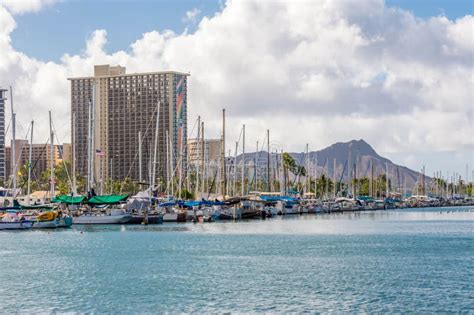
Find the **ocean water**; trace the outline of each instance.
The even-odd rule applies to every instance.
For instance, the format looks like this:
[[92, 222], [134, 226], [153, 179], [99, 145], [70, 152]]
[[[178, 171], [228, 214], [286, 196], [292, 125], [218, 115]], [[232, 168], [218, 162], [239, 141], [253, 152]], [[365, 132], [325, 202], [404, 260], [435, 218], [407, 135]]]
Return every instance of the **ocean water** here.
[[198, 312], [203, 313], [226, 312], [246, 313], [251, 312], [281, 313], [296, 312], [351, 312], [416, 313], [449, 312], [474, 313], [474, 207], [382, 211], [338, 214], [297, 216], [258, 221], [199, 224], [186, 223], [149, 226], [79, 226], [64, 230], [0, 232], [0, 313], [27, 312], [133, 313], [154, 312]]

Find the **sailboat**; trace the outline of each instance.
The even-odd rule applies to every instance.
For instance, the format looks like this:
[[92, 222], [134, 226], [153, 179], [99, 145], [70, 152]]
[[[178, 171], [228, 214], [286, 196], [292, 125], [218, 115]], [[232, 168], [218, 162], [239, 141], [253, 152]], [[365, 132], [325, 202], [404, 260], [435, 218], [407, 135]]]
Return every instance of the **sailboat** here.
[[101, 212], [92, 211], [88, 212], [83, 212], [77, 216], [73, 216], [73, 223], [76, 224], [123, 224], [127, 223], [132, 219], [131, 215], [126, 213], [120, 209], [106, 209], [105, 211]]
[[127, 207], [129, 212], [132, 216], [131, 220], [126, 223], [131, 224], [141, 224], [147, 221], [148, 224], [159, 224], [163, 223], [163, 214], [156, 211], [151, 211], [152, 203], [153, 198], [148, 190], [138, 192], [136, 195], [129, 198], [127, 202]]
[[[29, 151], [28, 174], [28, 185], [27, 194], [28, 205], [23, 205], [17, 204], [21, 209], [29, 212], [32, 211], [34, 212], [28, 216], [29, 219], [35, 221], [33, 228], [46, 228], [69, 227], [72, 225], [72, 217], [61, 211], [55, 211], [56, 206], [52, 204], [36, 205], [31, 205], [30, 203], [32, 160], [32, 153], [33, 133], [34, 121], [31, 121], [31, 129]], [[51, 199], [54, 199], [55, 194], [54, 161], [51, 157], [50, 162], [50, 186]], [[50, 134], [50, 148], [51, 156], [54, 156], [54, 140], [55, 134], [53, 130], [51, 110], [49, 112]]]

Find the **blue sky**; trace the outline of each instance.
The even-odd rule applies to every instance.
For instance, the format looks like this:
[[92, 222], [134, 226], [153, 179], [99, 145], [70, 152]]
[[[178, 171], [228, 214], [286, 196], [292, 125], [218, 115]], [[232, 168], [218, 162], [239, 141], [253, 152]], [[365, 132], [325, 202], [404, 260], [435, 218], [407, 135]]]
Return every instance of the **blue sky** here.
[[178, 1], [167, 0], [153, 1], [105, 1], [101, 1], [64, 1], [45, 8], [37, 13], [25, 14], [16, 18], [18, 26], [12, 35], [13, 45], [16, 49], [43, 60], [58, 60], [64, 53], [77, 54], [83, 49], [87, 37], [96, 29], [106, 29], [108, 33], [108, 42], [106, 47], [107, 51], [127, 50], [128, 46], [146, 32], [154, 30], [161, 30], [169, 29], [179, 33], [183, 32], [187, 27], [190, 32], [196, 28], [196, 23], [183, 21], [186, 12], [195, 8], [199, 10], [201, 15], [211, 15], [220, 10], [220, 1], [198, 1], [194, 0]]
[[[151, 71], [166, 69], [189, 71], [189, 118], [192, 122], [199, 114], [207, 122], [208, 137], [218, 137], [220, 130], [220, 111], [225, 105], [229, 116], [229, 123], [238, 126], [246, 123], [248, 143], [255, 143], [270, 127], [273, 138], [289, 151], [301, 151], [309, 140], [311, 150], [320, 149], [335, 142], [364, 138], [380, 154], [398, 163], [419, 171], [424, 164], [429, 175], [438, 170], [456, 170], [463, 175], [466, 163], [474, 167], [474, 95], [472, 91], [473, 17], [474, 0], [385, 0], [385, 6], [401, 10], [386, 10], [378, 0], [344, 0], [327, 3], [316, 0], [279, 2], [246, 0], [227, 3], [222, 0], [151, 1], [60, 1], [42, 5], [35, 9], [35, 3], [2, 0], [0, 22], [0, 86], [15, 86], [19, 135], [25, 133], [31, 119], [35, 119], [35, 132], [39, 138], [48, 136], [47, 115], [35, 115], [52, 109], [58, 120], [59, 133], [66, 142], [70, 138], [70, 101], [68, 77], [92, 74], [92, 65], [100, 63], [121, 64], [130, 72]], [[198, 23], [206, 15], [212, 21], [197, 32]], [[194, 20], [185, 19], [186, 13], [193, 10], [201, 12]], [[238, 139], [239, 127], [228, 131], [229, 139]], [[176, 36], [163, 36], [163, 30], [172, 30]], [[292, 133], [274, 126], [291, 126]], [[416, 18], [407, 17], [406, 11], [411, 12]], [[75, 57], [61, 59], [66, 53]]]
[[[221, 1], [208, 0], [204, 1], [191, 0], [179, 1], [166, 0], [154, 1], [149, 0], [127, 1], [70, 1], [66, 0], [46, 7], [37, 13], [29, 13], [15, 17], [18, 26], [12, 35], [13, 47], [33, 57], [46, 61], [57, 61], [64, 53], [77, 54], [83, 49], [85, 40], [95, 29], [106, 29], [108, 34], [107, 51], [127, 50], [129, 45], [140, 37], [144, 32], [169, 29], [177, 33], [183, 32], [187, 28], [189, 33], [195, 29], [196, 23], [189, 21], [183, 21], [186, 12], [195, 8], [201, 12], [199, 18], [203, 16], [212, 16], [221, 9]], [[385, 0], [388, 6], [400, 7], [413, 13], [418, 17], [426, 19], [432, 16], [444, 15], [453, 20], [473, 12], [474, 0]]]

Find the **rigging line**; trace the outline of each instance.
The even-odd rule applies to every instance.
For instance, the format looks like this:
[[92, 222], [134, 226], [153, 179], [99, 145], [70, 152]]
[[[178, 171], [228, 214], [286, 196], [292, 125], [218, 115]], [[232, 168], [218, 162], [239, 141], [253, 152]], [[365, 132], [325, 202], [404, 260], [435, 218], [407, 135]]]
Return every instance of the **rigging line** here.
[[267, 136], [265, 132], [265, 136], [262, 143], [262, 147], [260, 151], [256, 153], [258, 154], [257, 163], [259, 162], [260, 158], [261, 155], [263, 151], [263, 147], [266, 139], [267, 139]]
[[[31, 169], [33, 177], [34, 175], [35, 177], [35, 179], [37, 179], [34, 173], [35, 172], [33, 172], [41, 158], [42, 158], [44, 153], [47, 148], [47, 145], [49, 141], [49, 136], [48, 139], [45, 144], [38, 159], [36, 159], [34, 164], [33, 164]], [[20, 184], [20, 188], [23, 188], [26, 183], [27, 183], [27, 179], [23, 179], [23, 181], [21, 185]]]
[[11, 124], [12, 122], [12, 118], [10, 118], [10, 119], [7, 126], [6, 130], [4, 134], [7, 135]]
[[[182, 148], [179, 152], [178, 150], [172, 152], [174, 158], [178, 158], [178, 153], [179, 155], [180, 153], [181, 157], [186, 149], [187, 144], [185, 145], [183, 144]], [[197, 123], [197, 119], [196, 119], [190, 134], [192, 135], [192, 133], [193, 133]], [[181, 158], [180, 158], [176, 161], [178, 165], [181, 161], [182, 156]]]
[[[72, 186], [72, 180], [70, 176], [69, 172], [64, 159], [64, 145], [61, 152], [58, 150], [61, 155], [60, 156], [63, 165], [68, 179], [68, 183]], [[60, 142], [61, 143], [57, 135], [57, 132], [54, 124], [54, 120], [52, 118], [51, 124], [52, 122], [52, 128], [57, 141], [58, 141], [58, 146]], [[51, 158], [53, 158], [52, 156]]]
[[192, 128], [191, 131], [190, 135], [192, 135], [196, 127], [198, 120], [199, 119], [196, 119]]
[[[187, 147], [187, 143], [185, 144], [183, 144], [181, 149], [179, 152], [179, 158], [176, 162], [176, 166], [173, 171], [171, 175], [171, 176], [173, 179], [175, 175], [180, 167], [180, 165], [182, 162], [184, 155], [185, 150], [186, 152]], [[197, 124], [198, 120], [199, 119], [196, 119], [193, 125], [190, 135], [192, 135]], [[173, 152], [173, 157], [176, 158], [178, 154], [178, 152]], [[189, 165], [186, 166], [189, 167]], [[179, 175], [182, 176], [182, 174]]]
[[[258, 163], [258, 160], [260, 156], [258, 152], [258, 146], [257, 144], [256, 153], [255, 151], [253, 159], [254, 161], [254, 170], [251, 183], [253, 184], [257, 184], [256, 179], [257, 179], [257, 175], [256, 177], [258, 171], [257, 167]], [[258, 145], [258, 142], [257, 143]]]
[[[126, 178], [128, 178], [130, 174], [132, 169], [135, 165], [135, 163], [139, 154], [138, 149], [135, 154], [130, 167], [127, 173]], [[143, 140], [148, 134], [150, 128], [153, 122], [153, 119], [150, 119], [150, 121], [148, 123], [147, 127], [143, 136], [142, 135]], [[123, 187], [123, 180], [120, 185], [120, 193], [122, 193]], [[157, 108], [155, 108], [151, 116], [153, 118], [153, 117], [157, 111]]]
[[[171, 175], [173, 178], [175, 174], [176, 174], [179, 167], [179, 164], [182, 163], [183, 158], [185, 150], [186, 150], [185, 146], [187, 146], [187, 144], [182, 146], [182, 150], [180, 151], [180, 155], [179, 159], [178, 159], [176, 164], [177, 164], [172, 173]], [[197, 124], [197, 119], [196, 119], [192, 129], [191, 131], [191, 135], [192, 134]], [[173, 152], [175, 158], [178, 153], [179, 152], [177, 152]]]
[[237, 142], [239, 145], [240, 143], [240, 141], [242, 137], [243, 133], [243, 126], [240, 131], [239, 136]]
[[[18, 166], [22, 167], [23, 165], [20, 166], [19, 163], [20, 163], [22, 156], [23, 146], [24, 148], [25, 143], [23, 142], [20, 147], [20, 152], [19, 150], [18, 158], [15, 159], [14, 162], [13, 166], [16, 171], [17, 171]], [[31, 125], [30, 126], [27, 131], [25, 137], [26, 140], [30, 131]], [[14, 153], [13, 153], [14, 155], [16, 154]], [[18, 140], [20, 140], [19, 138]]]

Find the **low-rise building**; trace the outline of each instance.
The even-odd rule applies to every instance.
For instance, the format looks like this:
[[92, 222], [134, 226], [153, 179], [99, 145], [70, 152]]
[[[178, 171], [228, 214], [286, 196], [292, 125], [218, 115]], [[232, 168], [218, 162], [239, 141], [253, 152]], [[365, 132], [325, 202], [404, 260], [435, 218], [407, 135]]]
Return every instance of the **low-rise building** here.
[[[51, 161], [51, 152], [50, 145], [46, 144], [32, 144], [32, 179], [38, 179], [44, 171], [49, 169]], [[29, 145], [28, 140], [17, 139], [15, 142], [15, 157], [17, 173], [21, 171], [22, 167], [28, 165], [29, 155]], [[6, 164], [6, 177], [11, 177], [14, 165], [12, 163], [12, 155], [11, 146], [5, 148]], [[62, 154], [60, 153], [63, 149], [63, 145], [54, 145], [53, 160], [55, 165], [56, 165], [62, 162]]]

